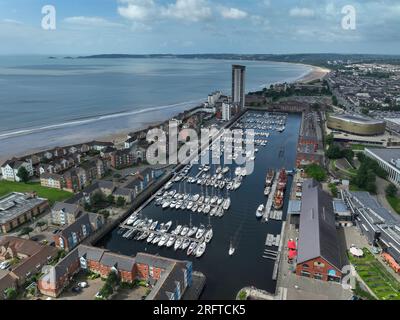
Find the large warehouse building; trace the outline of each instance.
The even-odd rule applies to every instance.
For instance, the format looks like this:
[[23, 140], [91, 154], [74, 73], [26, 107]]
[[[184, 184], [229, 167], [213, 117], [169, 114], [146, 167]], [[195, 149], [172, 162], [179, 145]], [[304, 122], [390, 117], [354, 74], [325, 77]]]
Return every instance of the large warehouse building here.
[[369, 136], [380, 135], [385, 133], [386, 124], [385, 121], [372, 119], [359, 116], [352, 115], [346, 114], [338, 114], [336, 115], [329, 115], [327, 119], [327, 127], [332, 130], [335, 130], [357, 135], [365, 136]]

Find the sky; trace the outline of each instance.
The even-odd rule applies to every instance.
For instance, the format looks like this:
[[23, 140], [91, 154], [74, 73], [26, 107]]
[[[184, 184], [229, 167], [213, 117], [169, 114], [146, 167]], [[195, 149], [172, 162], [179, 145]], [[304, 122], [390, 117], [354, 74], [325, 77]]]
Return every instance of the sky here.
[[[156, 53], [327, 53], [361, 53], [400, 54], [400, 0], [182, 0], [0, 0], [0, 54], [44, 54], [65, 55], [115, 53], [143, 54]], [[42, 13], [42, 8], [49, 4], [55, 8], [55, 30], [47, 30], [42, 27], [42, 20], [48, 16]], [[350, 28], [343, 28], [343, 20], [353, 23]]]

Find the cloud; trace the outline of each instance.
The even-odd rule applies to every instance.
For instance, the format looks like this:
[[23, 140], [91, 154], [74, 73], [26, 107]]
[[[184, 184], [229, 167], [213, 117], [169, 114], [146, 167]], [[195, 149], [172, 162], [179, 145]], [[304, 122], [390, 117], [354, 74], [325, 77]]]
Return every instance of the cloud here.
[[12, 19], [3, 19], [1, 22], [9, 24], [20, 25], [24, 24], [20, 21], [19, 21]]
[[121, 16], [130, 20], [144, 21], [149, 19], [156, 14], [157, 9], [155, 3], [151, 0], [118, 0], [123, 5], [118, 7], [118, 12]]
[[103, 18], [99, 17], [73, 16], [75, 17], [68, 17], [64, 19], [64, 23], [65, 22], [69, 24], [83, 26], [104, 27], [119, 27], [123, 26], [122, 24], [109, 21]]
[[314, 10], [308, 8], [304, 8], [294, 7], [296, 8], [292, 8], [289, 13], [291, 17], [311, 17], [315, 15]]
[[176, 0], [176, 3], [167, 5], [169, 6], [161, 8], [161, 15], [166, 17], [195, 22], [207, 20], [212, 17], [212, 9], [208, 5], [208, 3], [204, 0]]
[[239, 9], [235, 8], [233, 8], [221, 7], [220, 12], [222, 17], [226, 19], [232, 19], [236, 20], [243, 19], [247, 17], [248, 17], [248, 13]]

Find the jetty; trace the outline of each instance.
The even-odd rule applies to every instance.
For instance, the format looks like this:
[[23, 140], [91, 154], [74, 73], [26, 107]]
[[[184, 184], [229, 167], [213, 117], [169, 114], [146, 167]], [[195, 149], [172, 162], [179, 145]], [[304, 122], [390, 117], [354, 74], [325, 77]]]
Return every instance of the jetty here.
[[267, 202], [265, 206], [265, 211], [262, 218], [263, 222], [267, 222], [269, 219], [270, 214], [272, 210], [273, 202], [277, 187], [278, 183], [278, 176], [276, 176], [273, 183]]

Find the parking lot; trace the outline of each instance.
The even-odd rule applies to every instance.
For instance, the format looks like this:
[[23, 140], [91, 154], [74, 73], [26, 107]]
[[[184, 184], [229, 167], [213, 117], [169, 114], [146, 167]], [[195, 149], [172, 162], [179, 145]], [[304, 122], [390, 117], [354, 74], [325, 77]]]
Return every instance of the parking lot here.
[[[102, 287], [104, 285], [104, 281], [99, 278], [92, 280], [88, 280], [85, 274], [81, 273], [76, 276], [73, 281], [68, 287], [61, 295], [57, 300], [94, 300], [96, 294]], [[78, 283], [84, 281], [88, 283], [88, 287], [82, 289], [80, 293], [73, 292], [74, 287], [78, 286]]]

